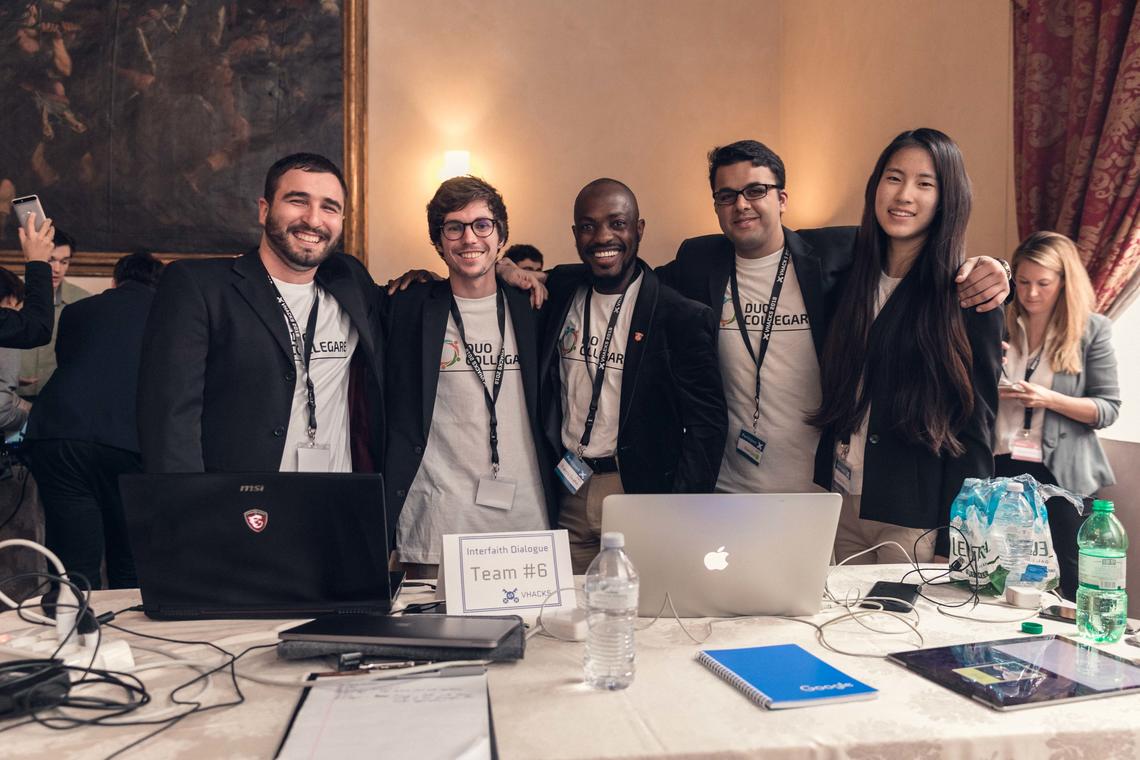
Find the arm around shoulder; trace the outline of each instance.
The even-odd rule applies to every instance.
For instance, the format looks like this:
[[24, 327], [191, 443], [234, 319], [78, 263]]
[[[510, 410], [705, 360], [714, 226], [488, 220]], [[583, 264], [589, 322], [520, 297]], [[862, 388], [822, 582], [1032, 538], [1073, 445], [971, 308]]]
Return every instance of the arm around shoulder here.
[[708, 307], [687, 299], [680, 299], [683, 305], [670, 317], [670, 365], [676, 384], [680, 412], [685, 430], [682, 455], [677, 473], [675, 490], [689, 492], [711, 492], [716, 485], [727, 432], [727, 413], [716, 345], [716, 317]]

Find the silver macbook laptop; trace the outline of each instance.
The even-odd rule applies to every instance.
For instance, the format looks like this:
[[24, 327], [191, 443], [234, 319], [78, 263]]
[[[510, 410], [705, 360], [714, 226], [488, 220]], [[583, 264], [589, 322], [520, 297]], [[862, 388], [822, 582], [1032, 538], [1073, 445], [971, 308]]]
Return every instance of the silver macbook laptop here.
[[640, 576], [639, 614], [643, 616], [657, 616], [667, 592], [681, 617], [722, 617], [744, 615], [811, 615], [819, 612], [840, 511], [841, 497], [833, 493], [803, 494], [718, 494], [610, 495], [603, 502], [602, 532], [617, 531], [624, 534], [626, 551]]

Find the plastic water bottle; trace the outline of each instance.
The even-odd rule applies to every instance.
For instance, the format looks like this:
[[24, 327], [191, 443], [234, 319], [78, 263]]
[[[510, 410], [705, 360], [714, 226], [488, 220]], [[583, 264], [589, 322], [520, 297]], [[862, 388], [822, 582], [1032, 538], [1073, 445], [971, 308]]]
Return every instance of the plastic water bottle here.
[[1128, 541], [1124, 528], [1114, 514], [1114, 506], [1111, 501], [1097, 500], [1093, 502], [1093, 513], [1080, 528], [1077, 538], [1079, 553], [1079, 584], [1076, 595], [1078, 632], [1083, 636], [1097, 642], [1115, 642], [1121, 639], [1127, 625], [1127, 594], [1125, 588], [1126, 554]]
[[601, 551], [588, 567], [584, 586], [588, 628], [584, 666], [585, 681], [594, 688], [614, 690], [628, 687], [633, 682], [635, 661], [634, 624], [637, 616], [639, 583], [637, 572], [623, 550], [624, 538], [622, 533], [608, 532], [601, 536]]
[[1005, 582], [1005, 588], [1043, 588], [1048, 568], [1042, 563], [1035, 562], [1036, 545], [1034, 525], [1035, 521], [1035, 511], [1025, 497], [1023, 483], [1012, 481], [1006, 484], [1004, 493], [999, 500], [993, 516], [990, 534], [1000, 555], [999, 563], [1008, 573]]

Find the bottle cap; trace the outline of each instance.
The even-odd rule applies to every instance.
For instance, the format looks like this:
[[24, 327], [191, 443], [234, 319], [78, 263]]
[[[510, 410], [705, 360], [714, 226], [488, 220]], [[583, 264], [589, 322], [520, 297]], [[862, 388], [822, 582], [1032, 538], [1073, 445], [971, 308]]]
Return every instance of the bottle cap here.
[[624, 547], [624, 535], [620, 532], [608, 532], [601, 535], [601, 547], [603, 550], [613, 548], [620, 548]]
[[1109, 500], [1104, 500], [1098, 499], [1093, 501], [1093, 510], [1096, 512], [1114, 512], [1114, 503]]
[[1006, 484], [1006, 491], [1011, 492], [1017, 493], [1021, 493], [1024, 491], [1024, 487], [1022, 483], [1015, 481]]
[[1030, 621], [1026, 621], [1021, 624], [1021, 631], [1028, 634], [1041, 634], [1043, 631], [1043, 626], [1041, 623]]

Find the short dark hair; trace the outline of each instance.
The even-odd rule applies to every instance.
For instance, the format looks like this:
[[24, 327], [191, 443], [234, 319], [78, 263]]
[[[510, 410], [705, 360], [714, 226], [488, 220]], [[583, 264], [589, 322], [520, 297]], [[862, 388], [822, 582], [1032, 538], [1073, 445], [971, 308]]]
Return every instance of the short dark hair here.
[[755, 167], [766, 167], [772, 171], [780, 188], [784, 188], [786, 180], [784, 164], [780, 157], [764, 144], [754, 140], [742, 140], [727, 145], [713, 148], [708, 154], [710, 188], [715, 191], [715, 174], [720, 167], [746, 161]]
[[474, 201], [481, 200], [486, 202], [498, 229], [501, 243], [505, 243], [508, 238], [508, 220], [506, 206], [500, 193], [491, 185], [480, 178], [470, 175], [448, 179], [442, 183], [427, 206], [427, 219], [429, 227], [429, 236], [434, 247], [440, 245], [442, 225], [447, 214], [461, 210]]
[[77, 244], [75, 238], [65, 231], [57, 227], [54, 229], [53, 244], [56, 248], [64, 246], [69, 247], [72, 253], [75, 253]]
[[544, 263], [543, 253], [533, 245], [527, 244], [515, 244], [506, 250], [504, 257], [517, 264], [524, 260], [529, 260], [534, 261], [540, 265]]
[[296, 169], [308, 172], [325, 173], [333, 174], [338, 180], [347, 201], [348, 193], [346, 182], [341, 171], [337, 165], [325, 157], [318, 154], [301, 152], [292, 154], [280, 159], [272, 165], [265, 178], [264, 197], [267, 202], [272, 202], [281, 177], [288, 171]]
[[129, 281], [137, 282], [155, 288], [164, 270], [164, 264], [149, 251], [144, 249], [139, 249], [121, 258], [115, 263], [113, 271], [113, 278], [117, 286]]
[[25, 299], [25, 287], [22, 281], [12, 272], [6, 268], [0, 267], [0, 301], [13, 296], [18, 303], [23, 303]]

